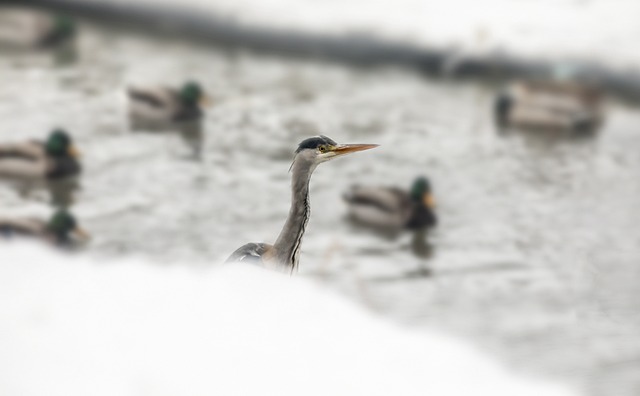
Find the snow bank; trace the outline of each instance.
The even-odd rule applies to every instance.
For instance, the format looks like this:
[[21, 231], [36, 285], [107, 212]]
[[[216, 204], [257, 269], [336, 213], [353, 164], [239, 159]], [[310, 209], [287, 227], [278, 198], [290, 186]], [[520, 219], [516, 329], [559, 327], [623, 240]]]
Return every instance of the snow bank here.
[[92, 396], [107, 395], [328, 395], [509, 395], [569, 395], [568, 391], [560, 387], [535, 383], [515, 377], [462, 343], [437, 334], [412, 332], [386, 323], [307, 281], [239, 265], [215, 269], [180, 266], [161, 266], [135, 261], [112, 263], [61, 256], [31, 245], [1, 245], [0, 255], [0, 395]]

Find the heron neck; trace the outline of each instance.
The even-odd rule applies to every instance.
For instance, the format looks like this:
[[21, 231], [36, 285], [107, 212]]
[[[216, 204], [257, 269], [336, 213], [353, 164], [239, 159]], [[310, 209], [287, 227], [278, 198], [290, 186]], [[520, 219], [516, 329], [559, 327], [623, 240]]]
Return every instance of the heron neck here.
[[301, 243], [310, 214], [309, 193], [309, 185], [311, 174], [315, 168], [315, 164], [302, 158], [296, 158], [292, 166], [292, 194], [291, 207], [286, 221], [281, 232], [274, 245], [277, 260], [281, 264], [293, 270], [297, 267]]

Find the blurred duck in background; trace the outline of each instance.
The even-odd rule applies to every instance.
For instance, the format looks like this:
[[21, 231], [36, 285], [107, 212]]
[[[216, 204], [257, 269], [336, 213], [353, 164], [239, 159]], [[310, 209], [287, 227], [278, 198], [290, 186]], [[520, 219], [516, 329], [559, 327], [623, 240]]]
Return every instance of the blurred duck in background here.
[[161, 128], [174, 126], [181, 123], [199, 121], [203, 115], [202, 108], [208, 104], [209, 100], [201, 86], [196, 82], [186, 82], [180, 89], [165, 87], [132, 87], [128, 88], [129, 108], [129, 119], [133, 128], [144, 127]]
[[514, 82], [496, 97], [494, 112], [497, 125], [502, 128], [517, 128], [556, 131], [566, 131], [578, 133], [589, 133], [596, 132], [602, 124], [603, 118], [603, 93], [596, 88], [574, 82], [562, 81], [541, 80], [539, 81], [522, 81]]
[[73, 215], [65, 210], [57, 210], [48, 221], [34, 218], [4, 218], [0, 217], [0, 238], [11, 239], [18, 237], [36, 238], [53, 245], [65, 247], [70, 247], [89, 240], [89, 235], [79, 227], [77, 221]]
[[82, 171], [78, 159], [79, 153], [75, 147], [71, 138], [66, 131], [58, 129], [53, 131], [46, 141], [30, 141], [19, 143], [0, 144], [0, 178], [28, 182], [44, 180], [58, 180], [76, 176]]
[[64, 43], [69, 43], [76, 37], [76, 26], [74, 20], [68, 16], [60, 15], [53, 15], [32, 10], [10, 7], [0, 7], [0, 47], [17, 50], [54, 47]]
[[434, 212], [435, 204], [431, 191], [430, 181], [425, 177], [418, 177], [414, 181], [409, 192], [393, 187], [379, 187], [353, 186], [343, 195], [348, 207], [348, 216], [357, 224], [388, 233], [397, 233], [403, 230], [424, 230], [433, 227], [438, 223]]

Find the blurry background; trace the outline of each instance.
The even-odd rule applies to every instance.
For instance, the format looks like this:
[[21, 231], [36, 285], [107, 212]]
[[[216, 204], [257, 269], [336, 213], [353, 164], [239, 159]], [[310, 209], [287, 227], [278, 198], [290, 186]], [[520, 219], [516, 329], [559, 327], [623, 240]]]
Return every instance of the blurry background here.
[[[251, 241], [273, 242], [283, 223], [290, 205], [289, 168], [296, 145], [304, 138], [322, 133], [341, 143], [378, 143], [380, 148], [319, 167], [311, 183], [312, 215], [303, 244], [299, 276], [315, 279], [389, 319], [418, 328], [435, 327], [472, 340], [520, 371], [574, 383], [592, 395], [634, 395], [640, 393], [640, 233], [637, 225], [640, 218], [640, 111], [630, 95], [618, 96], [620, 84], [633, 88], [640, 61], [638, 50], [640, 3], [633, 1], [474, 1], [335, 1], [281, 0], [124, 2], [89, 0], [78, 2], [39, 1], [34, 3], [65, 6], [64, 11], [76, 16], [77, 35], [73, 50], [5, 52], [0, 58], [0, 136], [3, 142], [45, 137], [54, 126], [68, 129], [82, 152], [83, 172], [70, 207], [93, 238], [80, 254], [103, 257], [145, 256], [163, 265], [217, 266], [239, 245]], [[549, 77], [569, 78], [587, 70], [589, 78], [610, 89], [603, 128], [587, 136], [541, 131], [499, 131], [492, 113], [497, 92], [516, 74], [529, 75], [529, 63]], [[445, 54], [442, 68], [432, 74], [391, 61], [348, 65], [333, 60], [329, 49], [321, 59], [280, 56], [235, 39], [220, 46], [202, 31], [201, 21], [207, 18], [241, 28], [307, 32], [314, 39], [366, 44], [378, 39], [406, 49]], [[389, 239], [347, 223], [342, 195], [351, 184], [394, 185], [406, 190], [419, 174], [430, 177], [436, 198], [439, 223], [418, 255], [410, 233]], [[131, 131], [127, 118], [126, 88], [131, 85], [160, 84], [177, 86], [188, 80], [198, 80], [213, 100], [198, 130]], [[48, 189], [0, 184], [1, 214], [48, 216], [52, 208]], [[456, 79], [455, 64], [466, 58], [518, 60], [517, 73], [479, 72], [471, 79]], [[76, 15], [74, 3], [136, 7], [136, 13], [99, 17], [85, 10]], [[172, 19], [170, 9], [177, 11], [174, 25], [157, 30], [136, 17], [161, 10]]]

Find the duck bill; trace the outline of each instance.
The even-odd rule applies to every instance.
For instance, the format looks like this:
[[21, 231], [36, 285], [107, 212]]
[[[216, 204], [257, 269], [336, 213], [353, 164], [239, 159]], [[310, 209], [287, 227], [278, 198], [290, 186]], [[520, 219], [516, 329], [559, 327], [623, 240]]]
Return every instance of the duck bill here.
[[431, 209], [434, 209], [436, 205], [436, 203], [434, 197], [430, 194], [425, 194], [423, 198], [423, 201], [424, 205]]
[[203, 107], [207, 107], [211, 106], [212, 102], [211, 98], [205, 95], [206, 96], [202, 96], [198, 102], [199, 105]]
[[346, 144], [342, 145], [338, 145], [333, 150], [336, 155], [344, 155], [360, 151], [371, 149], [378, 147], [378, 144]]
[[80, 151], [73, 145], [69, 147], [67, 152], [68, 152], [69, 155], [74, 158], [79, 158], [81, 154], [80, 155]]
[[89, 241], [91, 238], [90, 234], [88, 233], [84, 230], [78, 227], [79, 228], [75, 228], [72, 232], [73, 236], [79, 240], [79, 241], [84, 242]]

